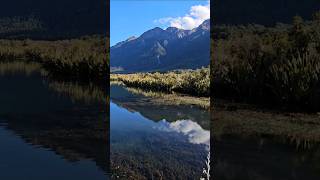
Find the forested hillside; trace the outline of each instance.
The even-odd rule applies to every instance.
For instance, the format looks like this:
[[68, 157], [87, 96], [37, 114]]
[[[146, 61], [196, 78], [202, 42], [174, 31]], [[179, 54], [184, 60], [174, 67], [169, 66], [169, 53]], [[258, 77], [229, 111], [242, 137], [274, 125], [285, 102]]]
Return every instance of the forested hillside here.
[[[12, 26], [15, 24], [21, 24], [14, 27], [15, 29], [10, 34], [6, 33], [0, 32], [0, 38], [16, 38], [18, 33], [20, 38], [26, 37], [31, 38], [51, 39], [75, 37], [94, 34], [108, 34], [109, 18], [107, 15], [109, 10], [109, 2], [102, 0], [57, 0], [53, 1], [33, 0], [10, 0], [4, 2], [1, 2], [0, 11], [0, 22], [6, 21], [6, 24], [1, 23], [1, 30], [6, 27], [5, 24]], [[34, 28], [28, 29], [25, 24], [22, 26], [20, 25], [26, 22], [30, 25], [29, 27], [37, 27], [37, 33], [29, 33], [30, 29], [34, 32]], [[29, 21], [30, 17], [37, 22], [36, 26]], [[41, 28], [37, 25], [41, 24]], [[19, 27], [21, 28], [20, 30], [16, 29]]]
[[215, 24], [253, 24], [251, 23], [260, 24], [271, 26], [279, 22], [286, 23], [290, 23], [293, 16], [298, 15], [306, 19], [311, 19], [312, 13], [320, 9], [320, 0], [236, 0], [215, 0], [211, 2], [212, 16]]

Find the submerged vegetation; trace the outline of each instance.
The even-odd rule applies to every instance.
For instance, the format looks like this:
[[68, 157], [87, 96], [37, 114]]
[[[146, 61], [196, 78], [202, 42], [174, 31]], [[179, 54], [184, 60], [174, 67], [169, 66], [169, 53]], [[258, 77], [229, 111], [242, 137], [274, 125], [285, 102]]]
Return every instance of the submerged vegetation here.
[[49, 74], [56, 77], [71, 78], [84, 80], [103, 81], [109, 78], [108, 74], [109, 70], [108, 46], [106, 37], [90, 36], [92, 37], [84, 37], [80, 39], [50, 41], [30, 40], [0, 40], [0, 63], [7, 63], [21, 62], [28, 63], [37, 63], [41, 65], [42, 69], [47, 70]]
[[294, 17], [292, 25], [279, 24], [274, 27], [266, 27], [258, 25], [238, 26], [222, 26], [214, 30], [213, 34], [215, 38], [213, 45], [212, 81], [213, 85], [212, 90], [214, 96], [220, 98], [237, 99], [237, 100], [283, 107], [287, 109], [295, 110], [320, 111], [320, 12], [314, 14], [312, 21], [305, 21], [299, 16]]
[[209, 96], [210, 94], [209, 90], [210, 86], [210, 75], [209, 68], [203, 68], [195, 70], [185, 70], [173, 71], [165, 73], [161, 73], [157, 72], [153, 73], [147, 73], [125, 74], [111, 74], [111, 81], [118, 81], [123, 82], [126, 86], [131, 87], [135, 87], [147, 90], [150, 90], [166, 92], [174, 92], [187, 94], [195, 96]]

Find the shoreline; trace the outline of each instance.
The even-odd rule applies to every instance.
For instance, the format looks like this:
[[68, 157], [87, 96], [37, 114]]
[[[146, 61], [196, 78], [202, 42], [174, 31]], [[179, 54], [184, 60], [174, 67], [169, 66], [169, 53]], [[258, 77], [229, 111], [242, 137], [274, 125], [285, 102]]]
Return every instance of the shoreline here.
[[279, 139], [283, 139], [291, 144], [294, 144], [298, 147], [307, 148], [315, 144], [320, 143], [320, 114], [316, 113], [288, 112], [272, 110], [258, 107], [246, 104], [242, 104], [230, 103], [218, 101], [219, 103], [216, 102], [212, 112], [211, 121], [213, 125], [212, 128], [213, 135], [217, 138], [228, 135], [235, 135], [243, 137], [269, 137]]
[[110, 85], [118, 85], [123, 86], [130, 92], [134, 94], [142, 95], [146, 97], [151, 97], [155, 103], [163, 104], [176, 105], [193, 105], [198, 107], [209, 111], [210, 107], [210, 98], [208, 97], [201, 97], [191, 96], [187, 94], [174, 93], [170, 93], [148, 90], [140, 88], [127, 86], [127, 85], [120, 81], [114, 81], [110, 80]]

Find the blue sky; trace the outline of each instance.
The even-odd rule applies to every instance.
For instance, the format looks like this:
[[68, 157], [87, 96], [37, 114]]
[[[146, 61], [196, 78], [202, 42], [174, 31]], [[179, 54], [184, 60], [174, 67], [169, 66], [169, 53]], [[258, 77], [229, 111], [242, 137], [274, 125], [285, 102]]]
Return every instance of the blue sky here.
[[[169, 26], [174, 26], [180, 28], [186, 29], [191, 28], [199, 24], [198, 21], [202, 21], [203, 18], [207, 18], [208, 10], [204, 6], [208, 5], [208, 0], [111, 0], [110, 17], [111, 18], [110, 25], [110, 45], [112, 46], [121, 41], [125, 40], [130, 37], [134, 36], [138, 37], [144, 32], [155, 27], [167, 28]], [[194, 10], [191, 12], [191, 7]], [[197, 6], [194, 9], [193, 6]]]

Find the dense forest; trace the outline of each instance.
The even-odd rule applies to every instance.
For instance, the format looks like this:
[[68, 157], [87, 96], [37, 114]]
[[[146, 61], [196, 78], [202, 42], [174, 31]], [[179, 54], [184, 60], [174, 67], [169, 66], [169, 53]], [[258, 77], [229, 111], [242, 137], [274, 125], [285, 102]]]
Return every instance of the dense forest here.
[[26, 17], [22, 17], [16, 16], [18, 17], [10, 17], [0, 18], [0, 37], [7, 38], [17, 38], [27, 36], [34, 36], [31, 34], [39, 33], [43, 31], [44, 31], [42, 23], [39, 20], [32, 16]]
[[277, 107], [294, 110], [318, 111], [320, 107], [320, 20], [320, 11], [313, 14], [312, 20], [305, 20], [299, 16], [294, 17], [291, 24], [278, 24], [272, 27], [267, 27], [260, 25], [216, 26], [212, 32], [215, 39], [212, 43], [212, 49], [213, 62], [211, 67], [212, 73], [212, 91], [214, 96], [218, 98], [224, 98], [269, 105], [273, 107]]
[[[109, 5], [108, 1], [100, 0], [57, 0], [53, 1], [33, 0], [26, 1], [24, 0], [13, 0], [9, 1], [5, 1], [1, 3], [0, 12], [0, 19], [10, 20], [10, 26], [16, 24], [17, 18], [26, 19], [32, 17], [41, 23], [42, 27], [42, 31], [37, 33], [21, 35], [21, 32], [15, 32], [20, 37], [36, 39], [56, 39], [75, 38], [86, 35], [103, 34], [108, 35], [109, 23], [109, 19], [107, 15], [109, 10]], [[4, 34], [0, 34], [0, 38], [11, 38]]]

